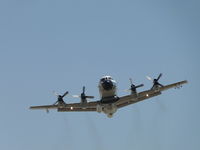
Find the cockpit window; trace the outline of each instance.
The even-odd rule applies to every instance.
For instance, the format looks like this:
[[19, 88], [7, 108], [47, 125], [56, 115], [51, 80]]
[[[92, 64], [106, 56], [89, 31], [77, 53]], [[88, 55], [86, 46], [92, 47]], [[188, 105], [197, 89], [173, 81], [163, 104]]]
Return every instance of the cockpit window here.
[[112, 80], [112, 77], [108, 76], [103, 77], [100, 81], [111, 80]]
[[101, 82], [105, 81], [105, 78], [103, 78], [99, 81], [103, 81]]

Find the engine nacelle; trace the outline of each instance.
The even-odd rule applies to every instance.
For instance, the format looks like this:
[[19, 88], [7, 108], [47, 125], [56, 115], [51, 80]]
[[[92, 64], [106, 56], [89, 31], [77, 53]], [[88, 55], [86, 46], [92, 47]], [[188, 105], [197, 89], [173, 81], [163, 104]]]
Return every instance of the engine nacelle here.
[[83, 104], [87, 103], [87, 99], [81, 99], [81, 103]]

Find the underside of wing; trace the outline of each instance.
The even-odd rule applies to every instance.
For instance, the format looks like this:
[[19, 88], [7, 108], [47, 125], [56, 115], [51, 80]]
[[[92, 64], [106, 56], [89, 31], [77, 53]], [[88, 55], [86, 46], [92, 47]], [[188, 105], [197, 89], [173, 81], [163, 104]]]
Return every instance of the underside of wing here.
[[74, 107], [76, 108], [70, 107], [71, 108], [67, 107], [62, 107], [64, 108], [59, 108], [57, 109], [59, 113], [60, 112], [77, 112], [90, 111], [96, 111], [96, 108], [80, 107], [78, 108]]
[[149, 90], [147, 91], [146, 91], [139, 93], [136, 95], [130, 95], [122, 97], [116, 102], [116, 106], [119, 108], [135, 103], [148, 99], [152, 97], [157, 96], [161, 94], [161, 92], [157, 91], [159, 92], [151, 91], [153, 90]]
[[175, 83], [164, 86], [159, 88], [160, 91], [169, 90], [167, 89], [174, 88], [179, 88], [183, 86], [181, 85], [188, 83], [188, 82], [189, 81], [185, 80], [183, 81], [182, 81]]
[[39, 106], [31, 106], [30, 109], [57, 109], [58, 107], [58, 105], [43, 105]]
[[100, 101], [96, 101], [96, 102], [78, 103], [64, 104], [57, 105], [59, 104], [55, 105], [49, 105], [35, 106], [31, 106], [30, 109], [43, 109], [47, 110], [52, 109], [57, 109], [59, 111], [63, 111], [61, 112], [68, 111], [66, 112], [73, 111], [96, 111], [96, 107], [99, 102]]
[[182, 86], [182, 85], [187, 83], [187, 81], [185, 80], [183, 81], [171, 84], [161, 87], [158, 88], [145, 91], [132, 95], [125, 96], [121, 97], [120, 98], [116, 103], [116, 106], [119, 108], [132, 104], [138, 102], [148, 99], [152, 97], [154, 97], [160, 95], [162, 91], [167, 90], [171, 88], [178, 88]]
[[96, 102], [91, 102], [81, 103], [77, 103], [65, 104], [64, 107], [67, 108], [73, 108], [71, 107], [76, 108], [96, 108], [96, 107], [99, 102], [100, 101], [94, 101]]

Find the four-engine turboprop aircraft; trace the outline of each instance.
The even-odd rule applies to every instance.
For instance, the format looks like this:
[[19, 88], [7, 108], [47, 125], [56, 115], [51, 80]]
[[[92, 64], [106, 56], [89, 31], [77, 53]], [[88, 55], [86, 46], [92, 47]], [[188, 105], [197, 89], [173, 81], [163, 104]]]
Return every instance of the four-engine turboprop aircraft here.
[[152, 97], [160, 95], [162, 91], [167, 90], [171, 88], [178, 88], [182, 87], [183, 84], [187, 83], [187, 80], [182, 81], [175, 83], [167, 85], [163, 85], [158, 82], [158, 81], [162, 75], [161, 73], [156, 79], [153, 79], [147, 76], [147, 80], [148, 79], [153, 81], [153, 85], [151, 89], [141, 92], [138, 93], [136, 89], [145, 85], [142, 84], [138, 85], [134, 85], [131, 78], [130, 80], [131, 86], [129, 90], [131, 93], [128, 95], [120, 97], [118, 97], [116, 93], [117, 89], [116, 82], [111, 76], [105, 76], [100, 79], [98, 87], [99, 87], [99, 91], [101, 98], [101, 99], [97, 101], [90, 102], [89, 103], [87, 99], [91, 98], [95, 98], [92, 96], [87, 96], [85, 93], [85, 87], [83, 87], [83, 91], [80, 96], [78, 95], [74, 95], [74, 97], [78, 97], [82, 100], [81, 101], [80, 103], [65, 103], [63, 99], [68, 93], [68, 91], [62, 95], [56, 94], [58, 98], [58, 100], [52, 105], [35, 106], [31, 106], [30, 109], [43, 109], [49, 111], [49, 109], [57, 109], [58, 112], [65, 112], [80, 111], [78, 112], [85, 111], [95, 111], [100, 113], [102, 112], [106, 114], [110, 119], [116, 111], [120, 108], [124, 107], [128, 105], [148, 99]]

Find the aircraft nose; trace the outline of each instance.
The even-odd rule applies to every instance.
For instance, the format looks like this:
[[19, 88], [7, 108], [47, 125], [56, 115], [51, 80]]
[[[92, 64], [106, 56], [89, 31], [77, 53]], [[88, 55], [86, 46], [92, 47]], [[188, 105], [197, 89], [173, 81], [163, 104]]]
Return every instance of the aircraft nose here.
[[111, 90], [113, 88], [113, 84], [112, 81], [108, 80], [105, 80], [102, 84], [103, 88], [106, 90]]

